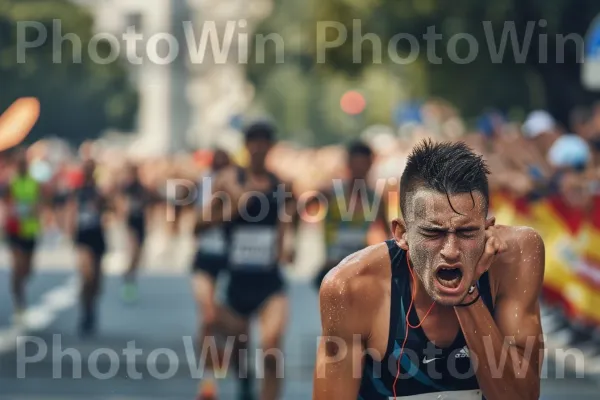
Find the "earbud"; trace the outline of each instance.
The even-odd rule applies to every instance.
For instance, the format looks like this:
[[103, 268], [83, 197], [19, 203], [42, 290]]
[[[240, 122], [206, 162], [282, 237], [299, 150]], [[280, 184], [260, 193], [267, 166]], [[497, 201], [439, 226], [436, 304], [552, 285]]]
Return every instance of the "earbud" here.
[[469, 289], [468, 294], [472, 294], [475, 291], [476, 287], [475, 285], [471, 285], [471, 287]]

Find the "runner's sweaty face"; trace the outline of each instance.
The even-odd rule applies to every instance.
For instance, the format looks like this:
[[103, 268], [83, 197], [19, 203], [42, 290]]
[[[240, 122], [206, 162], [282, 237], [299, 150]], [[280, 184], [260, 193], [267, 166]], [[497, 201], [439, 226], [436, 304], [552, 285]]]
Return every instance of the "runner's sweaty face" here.
[[[469, 287], [475, 279], [475, 270], [477, 263], [483, 252], [485, 244], [486, 214], [487, 209], [483, 195], [478, 192], [448, 195], [433, 190], [421, 188], [411, 195], [406, 212], [406, 237], [411, 265], [429, 296], [441, 305], [452, 306], [461, 303], [466, 296]], [[438, 274], [441, 266], [458, 268], [461, 272], [441, 280]], [[451, 290], [446, 290], [445, 285], [449, 285]], [[451, 279], [453, 283], [444, 283]], [[454, 293], [451, 288], [458, 288]]]
[[372, 165], [372, 161], [371, 157], [364, 155], [360, 154], [356, 154], [348, 157], [348, 168], [350, 171], [351, 179], [359, 180], [362, 179], [367, 179], [370, 170]]

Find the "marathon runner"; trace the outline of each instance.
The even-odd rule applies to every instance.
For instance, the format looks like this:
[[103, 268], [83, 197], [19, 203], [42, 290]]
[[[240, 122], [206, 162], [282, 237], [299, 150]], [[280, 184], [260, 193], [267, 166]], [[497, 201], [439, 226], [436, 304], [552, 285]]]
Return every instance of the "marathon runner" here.
[[[247, 346], [250, 320], [257, 316], [261, 337], [260, 346], [263, 352], [264, 380], [260, 399], [273, 400], [279, 398], [282, 381], [277, 370], [283, 367], [282, 360], [277, 360], [273, 354], [282, 348], [282, 341], [288, 318], [288, 303], [286, 287], [280, 265], [290, 261], [291, 255], [284, 250], [284, 235], [291, 231], [296, 217], [295, 203], [290, 185], [283, 184], [266, 166], [266, 158], [275, 140], [275, 130], [270, 124], [259, 122], [248, 127], [245, 131], [246, 146], [250, 157], [250, 165], [245, 169], [231, 167], [221, 172], [215, 180], [213, 201], [210, 206], [204, 208], [199, 224], [200, 229], [227, 221], [228, 259], [229, 280], [226, 292], [226, 300], [216, 313], [216, 325], [221, 332], [238, 338], [233, 354], [241, 382], [240, 398], [252, 399], [251, 376], [247, 367], [247, 361], [238, 357]], [[228, 200], [225, 204], [217, 193], [225, 193]], [[208, 378], [205, 384], [214, 386]], [[201, 389], [200, 398], [204, 395]]]
[[142, 250], [145, 242], [146, 234], [146, 211], [152, 199], [152, 195], [141, 182], [138, 167], [133, 164], [129, 164], [127, 171], [127, 180], [121, 189], [122, 195], [125, 201], [125, 219], [130, 238], [131, 248], [131, 256], [129, 266], [123, 277], [123, 285], [122, 296], [124, 301], [128, 303], [135, 302], [138, 296], [136, 281]]
[[6, 195], [8, 214], [6, 230], [12, 256], [13, 267], [12, 272], [12, 290], [15, 313], [15, 323], [20, 324], [26, 307], [25, 285], [31, 274], [34, 253], [41, 229], [40, 215], [41, 207], [41, 185], [29, 174], [29, 165], [25, 153], [18, 153], [17, 158], [15, 175], [11, 178]]
[[[52, 191], [52, 209], [54, 216], [54, 222], [60, 236], [62, 235], [68, 230], [66, 224], [66, 207], [71, 193], [72, 187], [70, 186], [67, 163], [63, 162], [57, 168], [51, 183]], [[62, 237], [59, 237], [57, 241], [60, 242]]]
[[[198, 337], [198, 349], [203, 349], [205, 338], [212, 338], [215, 334], [216, 311], [215, 298], [215, 285], [220, 272], [226, 269], [228, 259], [226, 233], [226, 224], [221, 224], [208, 227], [204, 230], [197, 232], [197, 250], [192, 267], [192, 287], [200, 315]], [[230, 166], [231, 162], [228, 154], [221, 150], [216, 150], [213, 156], [211, 168], [202, 178], [199, 185], [198, 204], [199, 211], [206, 205], [210, 205], [213, 193], [213, 181], [220, 171]], [[206, 357], [204, 366], [205, 374], [199, 390], [201, 399], [210, 399], [216, 397], [216, 389], [212, 377], [214, 368], [211, 357]]]
[[496, 226], [494, 218], [488, 218], [488, 168], [483, 160], [462, 143], [433, 143], [427, 140], [414, 148], [401, 178], [400, 206], [404, 219], [393, 220], [393, 239], [360, 251], [349, 257], [327, 275], [322, 285], [320, 295], [322, 334], [317, 354], [313, 400], [344, 399], [483, 399], [494, 400], [539, 398], [543, 342], [538, 300], [544, 275], [544, 244], [538, 233], [527, 227]]
[[350, 175], [347, 180], [335, 182], [333, 186], [324, 192], [328, 205], [325, 216], [324, 224], [326, 248], [326, 261], [314, 280], [315, 287], [320, 288], [322, 280], [329, 271], [347, 256], [367, 246], [367, 237], [372, 225], [377, 224], [386, 229], [386, 237], [392, 237], [385, 213], [385, 206], [382, 201], [381, 194], [368, 187], [367, 180], [373, 161], [373, 153], [370, 147], [359, 141], [350, 144], [347, 149], [347, 167]]
[[78, 264], [81, 276], [82, 285], [81, 290], [81, 317], [79, 329], [82, 336], [87, 336], [95, 333], [97, 317], [96, 307], [101, 288], [102, 270], [102, 261], [107, 249], [103, 224], [103, 215], [108, 207], [108, 200], [101, 192], [97, 185], [95, 176], [96, 166], [94, 160], [86, 160], [83, 166], [83, 185], [76, 189], [69, 203], [69, 219], [74, 232], [74, 240], [78, 253]]

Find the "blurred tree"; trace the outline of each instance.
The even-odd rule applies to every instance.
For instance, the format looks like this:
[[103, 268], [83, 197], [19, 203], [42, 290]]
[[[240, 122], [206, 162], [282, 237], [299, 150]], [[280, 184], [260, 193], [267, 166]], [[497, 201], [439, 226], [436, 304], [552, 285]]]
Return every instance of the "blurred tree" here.
[[[571, 108], [598, 99], [598, 94], [585, 91], [580, 82], [580, 71], [584, 53], [583, 39], [590, 24], [600, 11], [600, 3], [596, 0], [496, 0], [492, 2], [465, 0], [451, 2], [440, 0], [371, 0], [367, 2], [348, 0], [323, 0], [316, 16], [316, 21], [338, 21], [347, 29], [349, 39], [353, 31], [353, 20], [359, 19], [363, 35], [368, 32], [376, 33], [386, 45], [395, 34], [408, 33], [418, 40], [420, 60], [425, 60], [423, 64], [428, 94], [443, 97], [454, 103], [468, 116], [473, 116], [490, 106], [495, 106], [503, 109], [545, 107], [566, 124]], [[345, 44], [327, 51], [327, 66], [355, 74], [368, 67], [369, 63], [352, 63], [350, 57], [353, 43], [348, 39]], [[410, 49], [408, 40], [401, 40], [396, 50], [405, 56]], [[372, 60], [372, 49], [362, 45], [363, 60]], [[473, 51], [471, 62], [457, 64], [456, 59], [469, 59], [469, 51]], [[500, 52], [503, 36], [507, 37], [504, 52]], [[433, 40], [433, 35], [425, 36], [428, 32], [439, 34], [439, 40]], [[473, 38], [471, 49], [464, 33]]]
[[[341, 92], [351, 89], [363, 90], [368, 79], [372, 81], [363, 123], [389, 123], [390, 110], [400, 98], [431, 96], [442, 97], [453, 103], [470, 119], [491, 106], [520, 115], [536, 107], [545, 107], [566, 124], [569, 111], [575, 106], [595, 101], [599, 95], [585, 91], [580, 82], [581, 62], [583, 58], [583, 38], [592, 20], [600, 11], [600, 3], [596, 0], [496, 0], [492, 2], [473, 0], [446, 1], [440, 0], [325, 0], [291, 1], [275, 0], [275, 13], [262, 24], [259, 34], [277, 33], [281, 36], [285, 45], [285, 63], [277, 64], [275, 46], [267, 47], [265, 61], [249, 66], [249, 77], [255, 83], [259, 100], [272, 105], [265, 107], [279, 118], [286, 127], [290, 125], [281, 109], [287, 106], [280, 101], [268, 99], [278, 97], [272, 90], [288, 95], [293, 87], [303, 87], [304, 98], [295, 105], [301, 115], [307, 115], [309, 128], [322, 134], [316, 135], [319, 141], [331, 142], [352, 131], [343, 122], [344, 117], [332, 107], [333, 99]], [[291, 63], [296, 68], [294, 78], [269, 85], [280, 68], [289, 68]], [[377, 74], [384, 77], [384, 84], [373, 85]], [[338, 46], [331, 42], [345, 36]]]
[[[32, 141], [48, 135], [54, 135], [65, 139], [74, 144], [79, 144], [85, 140], [98, 137], [107, 128], [127, 130], [132, 128], [137, 107], [137, 95], [129, 81], [127, 71], [118, 61], [102, 64], [93, 61], [88, 50], [93, 36], [92, 28], [93, 22], [92, 16], [84, 9], [66, 0], [0, 0], [0, 109], [7, 107], [15, 98], [23, 96], [35, 96], [41, 101], [41, 118], [28, 139]], [[107, 59], [111, 52], [110, 46], [106, 40], [97, 42], [97, 57]], [[34, 42], [37, 38], [43, 39], [39, 47], [25, 48], [24, 41]], [[60, 40], [69, 34], [82, 44], [74, 46], [69, 40]], [[19, 38], [19, 29], [25, 35]]]
[[[254, 46], [247, 75], [256, 87], [258, 107], [267, 112], [275, 118], [286, 136], [306, 145], [324, 145], [349, 140], [370, 124], [391, 122], [391, 105], [406, 97], [406, 86], [402, 84], [406, 76], [412, 68], [399, 68], [394, 65], [372, 65], [351, 74], [348, 68], [331, 68], [316, 61], [316, 17], [321, 6], [320, 0], [292, 1], [275, 0], [274, 12], [259, 28], [257, 35], [273, 39], [264, 46]], [[347, 90], [358, 90], [365, 96], [367, 103], [364, 112], [356, 116], [344, 114], [340, 106], [341, 97]]]

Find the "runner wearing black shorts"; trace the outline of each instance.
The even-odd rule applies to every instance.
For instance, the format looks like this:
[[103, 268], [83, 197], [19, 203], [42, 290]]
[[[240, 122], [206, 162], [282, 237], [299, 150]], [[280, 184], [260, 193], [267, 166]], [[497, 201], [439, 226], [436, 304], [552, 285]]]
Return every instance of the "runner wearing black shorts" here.
[[374, 154], [369, 146], [360, 141], [354, 141], [347, 148], [347, 167], [349, 174], [348, 179], [334, 181], [332, 187], [323, 191], [329, 203], [325, 214], [324, 224], [326, 255], [325, 263], [318, 272], [313, 282], [318, 291], [324, 278], [328, 272], [346, 257], [368, 245], [368, 234], [373, 226], [378, 226], [384, 230], [387, 237], [391, 237], [391, 233], [385, 210], [385, 203], [381, 197], [381, 193], [377, 193], [368, 183], [369, 175], [372, 166]]
[[14, 316], [16, 325], [21, 323], [26, 304], [25, 295], [25, 285], [31, 274], [34, 253], [41, 229], [40, 217], [41, 193], [41, 186], [28, 172], [28, 162], [24, 154], [18, 154], [16, 174], [11, 179], [4, 195], [7, 204], [8, 216], [5, 228], [12, 256], [12, 290], [14, 305]]
[[[261, 336], [261, 347], [265, 355], [263, 360], [264, 378], [261, 399], [273, 400], [278, 398], [282, 381], [277, 375], [278, 362], [272, 353], [282, 347], [282, 339], [288, 317], [288, 303], [284, 278], [279, 266], [290, 258], [283, 250], [283, 237], [293, 225], [296, 215], [290, 186], [284, 184], [266, 168], [266, 157], [274, 142], [275, 134], [273, 127], [265, 123], [255, 123], [245, 130], [246, 147], [250, 156], [250, 165], [245, 169], [234, 167], [228, 168], [218, 175], [214, 187], [215, 192], [226, 193], [229, 204], [226, 208], [223, 201], [214, 201], [210, 215], [204, 212], [199, 225], [203, 226], [222, 225], [225, 220], [228, 251], [228, 267], [229, 280], [224, 304], [218, 307], [216, 325], [220, 332], [237, 337], [236, 348], [233, 353], [241, 382], [241, 399], [253, 398], [250, 375], [247, 369], [246, 361], [238, 357], [248, 342], [249, 323], [253, 317], [258, 317]], [[200, 399], [206, 399], [200, 391]]]
[[137, 291], [136, 280], [142, 251], [146, 236], [146, 210], [151, 201], [151, 194], [141, 182], [138, 167], [132, 164], [128, 169], [128, 177], [127, 181], [121, 190], [126, 205], [125, 214], [126, 223], [130, 239], [131, 251], [131, 256], [129, 266], [123, 277], [123, 285], [122, 296], [124, 301], [128, 303], [136, 301], [138, 296]]
[[93, 333], [96, 327], [96, 305], [100, 290], [102, 274], [102, 260], [107, 248], [102, 218], [104, 212], [107, 208], [107, 200], [98, 187], [95, 178], [95, 161], [88, 160], [83, 165], [84, 179], [83, 185], [74, 192], [70, 202], [70, 212], [71, 220], [75, 222], [74, 227], [74, 240], [78, 253], [78, 264], [82, 279], [81, 296], [81, 307], [80, 334], [86, 336]]
[[[227, 256], [226, 230], [225, 225], [216, 225], [196, 232], [197, 240], [197, 248], [192, 265], [192, 287], [199, 312], [199, 326], [197, 338], [198, 347], [202, 350], [205, 339], [214, 336], [216, 317], [215, 292], [216, 281], [221, 271], [226, 270]], [[211, 169], [203, 176], [198, 185], [199, 191], [197, 205], [199, 211], [212, 202], [212, 191], [213, 181], [218, 173], [230, 165], [230, 159], [227, 153], [218, 149], [214, 154]], [[206, 357], [205, 362], [205, 379], [199, 390], [204, 399], [214, 398], [216, 394], [216, 388], [208, 375], [212, 374], [214, 366], [211, 357]]]

